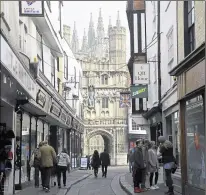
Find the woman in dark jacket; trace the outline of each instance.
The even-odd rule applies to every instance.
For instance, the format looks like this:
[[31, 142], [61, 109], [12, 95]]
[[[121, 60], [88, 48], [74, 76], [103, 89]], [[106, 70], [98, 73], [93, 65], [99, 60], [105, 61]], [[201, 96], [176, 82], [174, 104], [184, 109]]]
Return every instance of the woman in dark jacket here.
[[101, 164], [101, 163], [98, 151], [96, 150], [95, 150], [92, 157], [92, 166], [94, 170], [94, 174], [96, 178], [98, 174], [98, 170]]

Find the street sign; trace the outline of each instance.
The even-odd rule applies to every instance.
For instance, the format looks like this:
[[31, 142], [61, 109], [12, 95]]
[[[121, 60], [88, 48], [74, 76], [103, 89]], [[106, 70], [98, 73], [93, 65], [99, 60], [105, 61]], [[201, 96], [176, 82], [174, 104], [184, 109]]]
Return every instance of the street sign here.
[[130, 87], [131, 91], [131, 94], [132, 98], [148, 98], [148, 85], [143, 85], [139, 86], [132, 86]]

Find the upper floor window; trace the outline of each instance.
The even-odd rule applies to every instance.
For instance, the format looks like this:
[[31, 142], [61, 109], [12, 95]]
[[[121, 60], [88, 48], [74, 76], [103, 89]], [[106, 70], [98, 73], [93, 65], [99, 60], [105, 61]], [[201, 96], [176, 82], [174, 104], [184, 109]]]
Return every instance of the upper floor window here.
[[195, 1], [184, 1], [184, 23], [185, 35], [184, 33], [185, 39], [185, 56], [186, 56], [192, 52], [195, 48], [195, 14]]
[[26, 54], [27, 52], [27, 31], [28, 33], [27, 26], [21, 21], [19, 21], [19, 47], [22, 52]]
[[102, 98], [102, 108], [108, 108], [108, 102], [109, 102], [108, 98]]
[[61, 81], [58, 77], [57, 80], [57, 88], [58, 94], [60, 91], [60, 89]]
[[65, 52], [64, 59], [64, 77], [67, 81], [68, 79], [68, 57]]
[[51, 55], [51, 82], [55, 89], [55, 60], [54, 56]]
[[157, 81], [157, 59], [156, 54], [153, 58], [153, 74], [154, 78], [153, 76], [154, 79], [153, 80], [155, 84]]
[[167, 39], [168, 51], [168, 62], [169, 64], [174, 57], [174, 49], [173, 42], [174, 44], [173, 35], [174, 30], [173, 32], [173, 26], [169, 31], [167, 35]]
[[60, 69], [59, 58], [57, 58], [57, 70], [59, 73]]
[[108, 85], [108, 75], [102, 75], [101, 77], [101, 81], [102, 85]]
[[74, 87], [76, 88], [77, 79], [76, 76], [77, 78], [76, 71], [76, 67], [74, 67]]

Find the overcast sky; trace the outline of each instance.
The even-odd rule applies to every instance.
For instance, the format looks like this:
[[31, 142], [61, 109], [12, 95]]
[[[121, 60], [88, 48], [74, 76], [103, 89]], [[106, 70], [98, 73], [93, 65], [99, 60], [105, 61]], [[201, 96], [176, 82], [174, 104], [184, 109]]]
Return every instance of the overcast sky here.
[[84, 28], [86, 29], [86, 33], [88, 33], [88, 30], [90, 18], [90, 13], [94, 14], [93, 15], [93, 19], [96, 31], [98, 18], [99, 12], [100, 7], [102, 11], [102, 15], [105, 29], [105, 33], [107, 33], [109, 20], [109, 16], [111, 16], [112, 24], [112, 25], [116, 25], [117, 13], [119, 10], [120, 14], [121, 24], [126, 28], [127, 32], [127, 60], [128, 60], [130, 52], [129, 51], [130, 46], [129, 39], [129, 32], [127, 19], [126, 14], [126, 1], [64, 1], [64, 11], [63, 9], [64, 24], [69, 25], [71, 28], [71, 33], [73, 33], [74, 21], [76, 21], [76, 26], [80, 43], [81, 45], [83, 35], [84, 33]]

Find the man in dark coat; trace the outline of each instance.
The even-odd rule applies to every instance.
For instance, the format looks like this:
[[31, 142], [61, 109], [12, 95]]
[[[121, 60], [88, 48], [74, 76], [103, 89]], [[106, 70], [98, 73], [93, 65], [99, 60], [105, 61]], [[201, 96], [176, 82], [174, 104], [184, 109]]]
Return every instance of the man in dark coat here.
[[107, 168], [110, 164], [110, 159], [109, 155], [106, 150], [106, 149], [103, 150], [105, 151], [101, 153], [100, 158], [101, 163], [102, 167], [102, 177], [105, 177], [106, 179], [107, 173]]
[[137, 140], [136, 143], [136, 147], [131, 157], [131, 161], [133, 165], [133, 175], [134, 189], [134, 193], [140, 193], [144, 191], [140, 188], [140, 184], [142, 183], [142, 178], [143, 170], [145, 169], [145, 165], [144, 160], [142, 148], [142, 140]]

